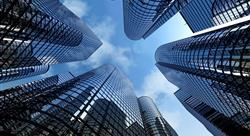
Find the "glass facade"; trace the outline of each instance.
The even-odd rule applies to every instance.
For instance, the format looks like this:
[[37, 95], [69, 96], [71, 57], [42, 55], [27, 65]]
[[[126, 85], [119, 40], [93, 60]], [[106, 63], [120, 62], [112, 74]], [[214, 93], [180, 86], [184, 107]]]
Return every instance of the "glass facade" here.
[[250, 2], [247, 0], [174, 0], [170, 5], [164, 12], [147, 31], [143, 36], [144, 39], [148, 37], [150, 35], [156, 30], [160, 27], [178, 12], [180, 13], [187, 24], [193, 32], [197, 32], [217, 25], [223, 24], [227, 22], [232, 21], [237, 19], [248, 15], [249, 13]]
[[146, 96], [141, 96], [143, 97], [138, 98], [139, 106], [141, 113], [142, 118], [145, 130], [146, 136], [177, 136], [177, 134], [175, 131], [167, 122], [163, 117], [156, 106], [151, 98]]
[[213, 19], [216, 25], [223, 24], [223, 23], [231, 21], [241, 17], [248, 16], [250, 12], [250, 1], [248, 0], [215, 0], [215, 3], [214, 1], [212, 9], [213, 15]]
[[[48, 68], [40, 65], [46, 65], [60, 63], [83, 60], [89, 57], [102, 43], [86, 25], [75, 15], [64, 6], [57, 0], [0, 0], [0, 44], [1, 44], [0, 51], [0, 82], [40, 74], [46, 72]], [[13, 74], [13, 71], [17, 73], [19, 74]]]
[[[155, 56], [157, 61], [156, 65], [169, 81], [177, 85], [180, 89], [181, 94], [187, 93], [193, 97], [194, 101], [199, 101], [203, 104], [195, 110], [195, 106], [188, 106], [198, 115], [211, 124], [208, 127], [207, 123], [202, 122], [212, 133], [217, 131], [213, 128], [217, 128], [221, 133], [228, 135], [235, 135], [239, 132], [244, 135], [249, 134], [250, 128], [250, 120], [249, 122], [250, 114], [250, 96], [249, 92], [250, 88], [249, 80], [249, 52], [248, 48], [250, 36], [249, 38], [250, 21], [247, 21], [197, 35], [181, 40], [164, 45], [158, 48]], [[227, 122], [231, 129], [229, 130], [219, 122]], [[187, 103], [192, 100], [185, 99], [181, 100]], [[207, 110], [202, 111], [202, 107]], [[235, 131], [231, 131], [232, 128]]]
[[127, 36], [129, 38], [133, 40], [138, 40], [142, 38], [143, 36], [147, 31], [158, 19], [162, 14], [167, 7], [168, 7], [172, 0], [123, 0], [124, 23], [124, 27], [125, 33]]
[[0, 94], [0, 134], [13, 135], [58, 135], [65, 135], [69, 136], [73, 135], [96, 136], [94, 135], [107, 136], [132, 136], [145, 135], [137, 99], [133, 91], [131, 82], [116, 68], [110, 65], [105, 65], [81, 75], [75, 76], [70, 73], [67, 75], [54, 76], [40, 81], [29, 83], [24, 85], [1, 91]]
[[197, 32], [214, 26], [212, 10], [213, 1], [215, 0], [193, 0], [183, 8], [180, 12], [183, 18], [186, 22], [189, 27], [193, 32]]
[[194, 0], [173, 0], [169, 6], [168, 9], [167, 7], [161, 17], [158, 18], [158, 19], [143, 36], [144, 40], [145, 39], [149, 36], [156, 30], [159, 28], [171, 18], [178, 13], [181, 9], [187, 5], [192, 1]]

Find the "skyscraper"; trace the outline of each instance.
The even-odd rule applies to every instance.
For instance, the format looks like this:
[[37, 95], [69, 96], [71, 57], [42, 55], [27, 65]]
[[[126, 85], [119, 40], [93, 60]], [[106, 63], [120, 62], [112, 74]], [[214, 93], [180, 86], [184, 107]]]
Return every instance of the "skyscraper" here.
[[146, 136], [177, 136], [177, 134], [175, 131], [167, 122], [163, 117], [156, 106], [151, 98], [146, 96], [141, 96], [143, 97], [138, 98], [138, 101], [141, 113], [142, 119], [144, 125]]
[[249, 13], [250, 2], [246, 0], [241, 1], [237, 0], [168, 0], [162, 0], [158, 2], [151, 0], [146, 0], [142, 1], [138, 0], [132, 1], [128, 0], [124, 0], [124, 25], [126, 35], [131, 39], [136, 40], [142, 38], [146, 38], [165, 23], [171, 18], [178, 13], [180, 13], [187, 24], [193, 32], [197, 32], [211, 27], [213, 26], [222, 24], [248, 15]]
[[[172, 0], [171, 4], [164, 10], [164, 12], [147, 31], [148, 32], [144, 33], [143, 38], [145, 39], [155, 31], [159, 28], [170, 19], [180, 11], [187, 5], [192, 1], [195, 1], [193, 0]], [[193, 8], [195, 8], [194, 6]]]
[[169, 81], [176, 85], [181, 89], [175, 94], [178, 98], [189, 111], [207, 127], [209, 131], [215, 135], [221, 134], [226, 135], [250, 135], [250, 113], [249, 115], [250, 107], [250, 96], [249, 92], [250, 88], [249, 80], [249, 38], [250, 22], [249, 17], [245, 17], [241, 21], [233, 24], [216, 29], [212, 28], [206, 32], [202, 32], [191, 37], [163, 45], [157, 49], [155, 56], [157, 62], [156, 65]]
[[133, 0], [135, 1], [129, 0], [123, 0], [124, 23], [124, 27], [125, 33], [127, 36], [129, 38], [133, 40], [138, 40], [142, 38], [143, 36], [147, 31], [157, 20], [162, 14], [164, 10], [168, 7], [171, 1], [172, 0], [161, 0], [157, 1], [153, 0]]
[[130, 81], [116, 68], [110, 65], [105, 65], [81, 75], [75, 76], [70, 73], [65, 76], [60, 75], [51, 77], [40, 81], [29, 83], [24, 85], [1, 91], [0, 94], [0, 134], [13, 135], [93, 135], [107, 136], [111, 135], [116, 136], [133, 136], [144, 135], [144, 131], [139, 108], [137, 98], [134, 93]]
[[214, 0], [213, 6], [212, 9], [213, 16], [213, 20], [216, 26], [217, 25], [222, 24], [226, 22], [232, 21], [241, 17], [248, 16], [250, 12], [249, 13], [250, 8], [249, 10], [250, 5], [250, 1], [246, 0]]
[[46, 65], [84, 60], [88, 58], [102, 43], [81, 19], [75, 15], [57, 0], [2, 0], [0, 3], [0, 11], [1, 15], [0, 24], [0, 40], [1, 44], [0, 51], [0, 82], [8, 81], [24, 77], [44, 73], [50, 68]]

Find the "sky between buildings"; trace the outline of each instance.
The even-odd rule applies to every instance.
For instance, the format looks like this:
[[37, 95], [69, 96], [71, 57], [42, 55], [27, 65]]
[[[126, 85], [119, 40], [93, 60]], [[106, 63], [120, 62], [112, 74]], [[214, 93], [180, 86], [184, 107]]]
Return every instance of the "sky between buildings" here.
[[21, 81], [16, 81], [0, 85], [1, 89], [28, 82], [52, 75], [70, 71], [75, 74], [80, 74], [104, 64], [110, 63], [116, 66], [124, 72], [133, 83], [137, 96], [147, 95], [153, 98], [160, 111], [166, 119], [177, 132], [181, 136], [212, 136], [201, 123], [197, 120], [188, 112], [184, 108], [173, 94], [178, 88], [172, 84], [168, 82], [156, 67], [154, 56], [156, 50], [159, 46], [169, 42], [181, 39], [191, 35], [192, 33], [180, 15], [178, 14], [171, 19], [167, 23], [145, 40], [133, 41], [129, 40], [126, 36], [123, 29], [123, 15], [122, 0], [59, 0], [87, 23], [95, 33], [102, 40], [103, 44], [87, 61], [69, 63], [67, 64], [60, 64], [52, 66], [50, 70], [47, 74], [40, 76], [25, 79]]

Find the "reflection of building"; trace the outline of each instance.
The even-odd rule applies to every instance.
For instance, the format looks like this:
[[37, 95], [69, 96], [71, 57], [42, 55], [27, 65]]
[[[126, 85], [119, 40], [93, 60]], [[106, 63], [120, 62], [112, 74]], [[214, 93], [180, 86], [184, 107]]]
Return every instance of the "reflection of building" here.
[[101, 42], [87, 26], [75, 15], [64, 6], [57, 0], [34, 0], [30, 1], [20, 0], [2, 0], [0, 3], [0, 11], [1, 15], [0, 28], [0, 82], [8, 81], [20, 78], [45, 73], [49, 67], [44, 65], [82, 60], [83, 60], [89, 57], [101, 44]]
[[246, 0], [162, 0], [158, 1], [150, 0], [123, 0], [125, 33], [130, 39], [137, 40], [142, 38], [146, 38], [171, 18], [179, 12], [182, 16], [192, 31], [195, 32], [203, 30], [211, 27], [217, 25], [225, 23], [248, 15], [249, 11], [250, 2]]
[[145, 131], [143, 127], [144, 126], [142, 126], [137, 122], [135, 122], [128, 127], [127, 128], [126, 130], [127, 132], [125, 136], [136, 136], [145, 135]]
[[[226, 26], [221, 28], [206, 32], [181, 40], [164, 45], [158, 48], [155, 56], [157, 61], [156, 65], [169, 81], [177, 85], [181, 90], [176, 93], [176, 95], [186, 108], [206, 126], [213, 134], [223, 133], [226, 135], [234, 135], [238, 132], [242, 132], [242, 134], [249, 134], [250, 128], [250, 103], [250, 97], [249, 70], [250, 66], [249, 61], [249, 34], [250, 26], [249, 28], [250, 20], [238, 23], [230, 26]], [[224, 125], [220, 124], [220, 122], [226, 122], [228, 126]]]
[[139, 105], [141, 113], [144, 126], [146, 135], [149, 136], [177, 136], [177, 134], [173, 128], [169, 125], [165, 119], [164, 119], [159, 111], [153, 101], [150, 97], [143, 96], [143, 97], [138, 98]]
[[[124, 135], [120, 132], [123, 132], [126, 128], [127, 127], [125, 123], [126, 117], [126, 115], [114, 102], [106, 100], [107, 99], [97, 99], [91, 108], [89, 109], [88, 114], [84, 119], [84, 121], [101, 135], [105, 136], [109, 136], [114, 135], [114, 136], [119, 135]], [[95, 134], [89, 129], [90, 128], [85, 126], [83, 129], [83, 135], [91, 135]], [[126, 134], [125, 132], [123, 133]]]
[[5, 134], [22, 135], [94, 135], [109, 136], [107, 135], [122, 136], [127, 135], [131, 136], [144, 135], [143, 127], [137, 99], [132, 90], [132, 86], [128, 79], [117, 69], [110, 65], [105, 65], [93, 70], [79, 76], [75, 77], [70, 74], [64, 77], [60, 75], [48, 78], [40, 81], [27, 84], [6, 90], [0, 92], [0, 133], [4, 132]]

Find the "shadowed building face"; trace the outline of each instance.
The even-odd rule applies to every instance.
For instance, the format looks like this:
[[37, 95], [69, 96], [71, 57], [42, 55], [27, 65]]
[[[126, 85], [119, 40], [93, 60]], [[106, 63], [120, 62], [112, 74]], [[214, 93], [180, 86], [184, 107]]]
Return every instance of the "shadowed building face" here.
[[2, 0], [0, 3], [0, 14], [1, 12], [0, 26], [0, 82], [3, 82], [44, 73], [50, 68], [46, 65], [69, 62], [83, 60], [87, 59], [102, 43], [87, 26], [82, 22], [80, 18], [75, 15], [57, 0]]
[[0, 134], [4, 133], [9, 135], [11, 134], [19, 136], [20, 135], [68, 135], [66, 136], [77, 135], [124, 136], [145, 136], [137, 99], [134, 93], [130, 81], [116, 68], [110, 65], [105, 65], [76, 77], [71, 74], [64, 76], [60, 75], [44, 79], [40, 81], [30, 83], [10, 89], [4, 90], [0, 92]]
[[[250, 129], [249, 125], [250, 95], [249, 72], [250, 68], [249, 57], [250, 50], [249, 49], [249, 35], [250, 25], [249, 17], [245, 17], [241, 21], [228, 26], [206, 32], [201, 33], [188, 38], [163, 45], [157, 49], [155, 56], [157, 62], [156, 65], [169, 81], [177, 85], [181, 90], [176, 94], [182, 103], [187, 103], [188, 107], [193, 110], [192, 114], [198, 118], [215, 136], [218, 131], [227, 135], [234, 135], [238, 132], [242, 131], [242, 134], [249, 134]], [[230, 122], [228, 127], [234, 128], [235, 131], [231, 131], [218, 122]], [[183, 98], [184, 94], [194, 98], [187, 98]], [[194, 105], [198, 101], [201, 105]], [[206, 108], [208, 110], [203, 110], [202, 107]], [[212, 115], [214, 118], [210, 119]], [[209, 123], [203, 123], [205, 122], [211, 122]]]
[[248, 15], [249, 13], [250, 2], [246, 0], [186, 0], [123, 0], [124, 22], [124, 29], [127, 37], [133, 40], [138, 40], [142, 38], [146, 39], [149, 36], [175, 15], [178, 13], [180, 13], [187, 24], [193, 32], [197, 32], [208, 28], [229, 22], [234, 20]]

